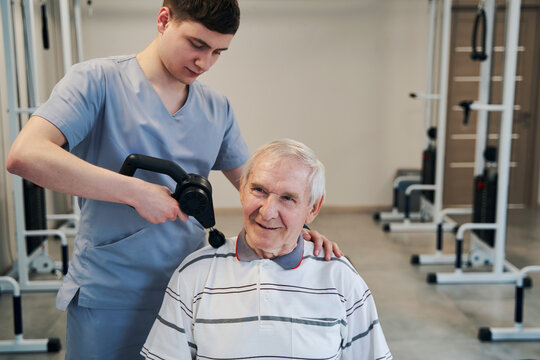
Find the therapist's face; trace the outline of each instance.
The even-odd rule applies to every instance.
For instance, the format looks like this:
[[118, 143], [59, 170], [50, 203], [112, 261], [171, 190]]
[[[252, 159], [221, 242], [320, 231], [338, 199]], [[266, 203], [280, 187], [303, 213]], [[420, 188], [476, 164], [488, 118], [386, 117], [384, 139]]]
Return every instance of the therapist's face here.
[[310, 223], [318, 213], [322, 201], [310, 206], [310, 190], [308, 182], [309, 170], [299, 160], [292, 158], [279, 158], [273, 155], [262, 155], [254, 164], [241, 190], [241, 200], [247, 244], [262, 258], [270, 258], [290, 253], [296, 246], [298, 237], [305, 223]]
[[210, 69], [217, 60], [222, 52], [228, 49], [234, 35], [230, 34], [223, 34], [210, 30], [200, 23], [191, 21], [176, 21], [172, 20], [169, 9], [163, 6], [158, 15], [158, 29], [159, 33], [158, 42], [158, 52], [165, 70], [169, 73], [172, 78], [185, 84], [191, 84], [202, 74]]

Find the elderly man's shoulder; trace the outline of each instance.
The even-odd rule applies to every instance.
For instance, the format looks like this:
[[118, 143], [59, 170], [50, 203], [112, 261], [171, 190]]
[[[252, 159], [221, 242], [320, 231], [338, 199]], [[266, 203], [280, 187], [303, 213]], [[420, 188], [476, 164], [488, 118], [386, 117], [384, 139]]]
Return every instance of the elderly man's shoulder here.
[[230, 237], [232, 238], [227, 238], [224, 244], [218, 248], [214, 248], [209, 245], [195, 251], [186, 257], [182, 262], [178, 268], [178, 271], [182, 272], [183, 271], [196, 266], [206, 266], [217, 258], [236, 258], [236, 237]]
[[333, 255], [331, 260], [327, 261], [324, 256], [324, 251], [318, 256], [313, 255], [313, 243], [306, 241], [304, 245], [304, 255], [302, 262], [298, 268], [305, 274], [309, 274], [309, 276], [305, 276], [303, 282], [313, 287], [322, 288], [334, 288], [339, 292], [347, 297], [365, 294], [370, 294], [369, 287], [350, 261], [344, 255], [340, 258]]
[[317, 256], [313, 255], [314, 246], [313, 242], [304, 240], [304, 254], [303, 263], [322, 268], [326, 271], [333, 269], [337, 271], [341, 271], [358, 275], [358, 273], [352, 264], [346, 256], [339, 258], [332, 254], [332, 257], [330, 261], [326, 261], [324, 250]]

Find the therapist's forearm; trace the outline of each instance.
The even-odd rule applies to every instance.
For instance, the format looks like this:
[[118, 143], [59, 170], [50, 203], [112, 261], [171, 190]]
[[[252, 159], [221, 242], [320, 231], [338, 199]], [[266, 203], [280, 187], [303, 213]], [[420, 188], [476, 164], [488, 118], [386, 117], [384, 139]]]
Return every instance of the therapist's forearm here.
[[161, 185], [152, 184], [136, 178], [125, 176], [109, 170], [91, 164], [73, 155], [61, 147], [66, 142], [63, 134], [53, 125], [45, 119], [33, 116], [20, 133], [10, 149], [6, 165], [8, 171], [27, 179], [43, 187], [56, 191], [90, 199], [127, 204], [134, 207], [144, 218], [153, 223], [163, 222], [169, 219], [173, 220], [179, 217], [187, 219], [185, 215], [180, 213], [179, 204], [170, 196], [171, 190]]
[[65, 139], [59, 130], [46, 120], [38, 117], [32, 117], [25, 127], [23, 128], [10, 149], [6, 163], [6, 167], [9, 172], [20, 176], [46, 188], [60, 192], [93, 199], [120, 202], [126, 202], [126, 191], [134, 181], [111, 171], [93, 165], [75, 156], [62, 148]]
[[233, 185], [238, 191], [240, 189], [242, 174], [243, 176], [243, 165], [236, 168], [228, 170], [224, 170], [222, 171], [223, 173], [226, 177]]

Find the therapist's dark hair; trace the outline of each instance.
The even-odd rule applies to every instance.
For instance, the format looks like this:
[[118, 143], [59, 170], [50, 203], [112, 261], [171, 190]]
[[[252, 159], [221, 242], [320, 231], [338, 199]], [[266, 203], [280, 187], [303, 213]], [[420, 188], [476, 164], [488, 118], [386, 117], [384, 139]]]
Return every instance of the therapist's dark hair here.
[[240, 21], [240, 10], [237, 0], [163, 0], [163, 6], [170, 9], [172, 16], [175, 21], [192, 21], [200, 23], [210, 30], [225, 34], [235, 34], [238, 29]]

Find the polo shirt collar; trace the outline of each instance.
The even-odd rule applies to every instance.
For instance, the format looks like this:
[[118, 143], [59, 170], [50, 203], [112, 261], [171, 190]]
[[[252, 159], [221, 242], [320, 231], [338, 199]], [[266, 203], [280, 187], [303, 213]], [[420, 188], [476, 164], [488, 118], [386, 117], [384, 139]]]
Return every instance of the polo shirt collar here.
[[[283, 268], [283, 269], [288, 270], [293, 269], [299, 266], [301, 262], [303, 257], [304, 247], [304, 242], [301, 234], [300, 234], [297, 241], [297, 245], [293, 251], [289, 253], [275, 258], [270, 260], [275, 262]], [[260, 259], [253, 249], [249, 247], [245, 239], [246, 235], [245, 229], [242, 229], [237, 239], [236, 250], [236, 256], [239, 261], [247, 262]]]

